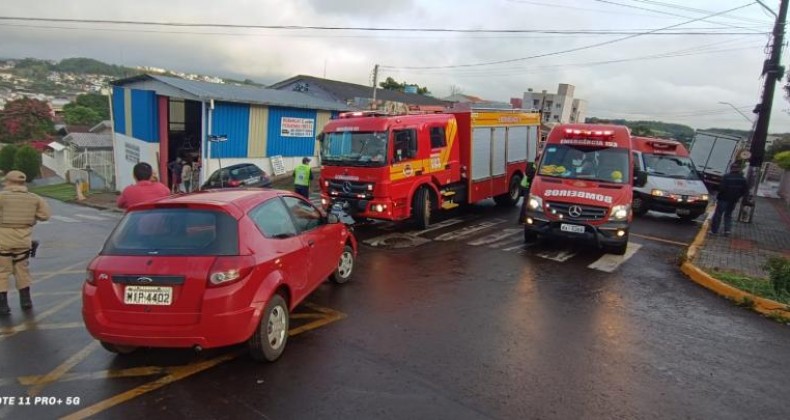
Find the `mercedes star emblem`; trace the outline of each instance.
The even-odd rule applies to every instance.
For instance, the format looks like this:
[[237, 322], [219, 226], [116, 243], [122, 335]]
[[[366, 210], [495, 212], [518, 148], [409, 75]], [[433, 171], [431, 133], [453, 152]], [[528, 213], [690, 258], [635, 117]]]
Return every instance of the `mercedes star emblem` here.
[[347, 181], [343, 183], [342, 188], [343, 192], [346, 193], [351, 193], [352, 191], [352, 186], [350, 182]]
[[577, 218], [581, 216], [582, 212], [582, 208], [578, 205], [573, 205], [569, 207], [569, 209], [568, 214], [572, 217]]

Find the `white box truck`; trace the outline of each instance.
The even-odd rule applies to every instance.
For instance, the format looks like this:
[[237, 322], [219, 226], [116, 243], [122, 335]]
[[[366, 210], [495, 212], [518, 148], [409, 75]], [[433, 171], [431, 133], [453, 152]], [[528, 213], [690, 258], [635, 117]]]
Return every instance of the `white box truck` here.
[[697, 131], [690, 147], [690, 156], [698, 172], [702, 174], [704, 183], [710, 188], [717, 188], [720, 183], [722, 178], [728, 171], [729, 166], [737, 159], [738, 154], [744, 146], [744, 139], [740, 137], [718, 133], [701, 131]]

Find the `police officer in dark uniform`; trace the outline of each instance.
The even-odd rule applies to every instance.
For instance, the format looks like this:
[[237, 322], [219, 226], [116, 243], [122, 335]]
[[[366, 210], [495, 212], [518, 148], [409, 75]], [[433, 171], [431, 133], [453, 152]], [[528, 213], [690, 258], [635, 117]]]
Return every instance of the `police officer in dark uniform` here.
[[4, 185], [4, 190], [0, 192], [0, 315], [6, 315], [10, 313], [7, 297], [8, 282], [13, 273], [20, 296], [20, 306], [24, 309], [32, 309], [32, 301], [30, 293], [31, 276], [29, 270], [29, 259], [35, 252], [31, 236], [33, 227], [37, 221], [47, 221], [50, 217], [50, 209], [46, 202], [38, 195], [28, 192], [25, 182], [26, 178], [25, 174], [19, 171], [11, 171], [5, 176]]

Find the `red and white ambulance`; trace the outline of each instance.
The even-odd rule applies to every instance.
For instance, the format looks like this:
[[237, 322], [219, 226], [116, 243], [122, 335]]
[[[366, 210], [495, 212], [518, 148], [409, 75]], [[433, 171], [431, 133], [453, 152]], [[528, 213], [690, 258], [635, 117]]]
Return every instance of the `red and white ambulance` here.
[[659, 212], [677, 214], [682, 220], [689, 220], [696, 219], [705, 212], [709, 202], [709, 193], [702, 179], [683, 144], [675, 140], [662, 139], [634, 136], [632, 141], [636, 163], [639, 168], [647, 174], [647, 183], [643, 186], [634, 188], [632, 210], [636, 216], [651, 210]]
[[633, 194], [633, 184], [644, 182], [644, 174], [635, 173], [630, 133], [627, 127], [612, 125], [566, 124], [554, 127], [546, 139], [537, 173], [531, 186], [525, 220], [525, 240], [530, 241], [540, 236], [560, 237], [576, 241], [587, 241], [616, 254], [623, 255], [627, 247], [632, 216], [631, 206]]

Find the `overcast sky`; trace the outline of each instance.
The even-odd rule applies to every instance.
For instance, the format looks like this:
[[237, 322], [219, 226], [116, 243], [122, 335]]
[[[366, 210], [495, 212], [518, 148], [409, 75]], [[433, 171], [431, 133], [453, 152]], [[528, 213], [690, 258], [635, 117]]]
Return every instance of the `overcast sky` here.
[[[454, 85], [467, 94], [500, 101], [522, 96], [527, 89], [555, 91], [559, 82], [576, 85], [576, 96], [589, 101], [589, 116], [658, 120], [688, 124], [696, 128], [725, 127], [748, 129], [751, 123], [723, 102], [729, 102], [750, 117], [761, 90], [760, 73], [773, 17], [756, 3], [731, 13], [678, 26], [672, 30], [690, 32], [727, 32], [733, 35], [645, 35], [619, 41], [628, 35], [518, 33], [514, 34], [489, 34], [193, 28], [30, 22], [0, 20], [0, 57], [32, 57], [54, 59], [83, 56], [117, 64], [161, 67], [173, 70], [250, 79], [269, 84], [300, 73], [369, 85], [374, 64], [383, 65], [380, 76], [427, 86], [435, 96], [447, 96]], [[480, 1], [418, 0], [365, 1], [359, 0], [113, 0], [3, 0], [1, 16], [214, 23], [250, 25], [297, 25], [417, 28], [566, 30], [632, 30], [642, 32], [681, 24], [710, 14], [749, 4], [748, 0], [491, 0]], [[777, 88], [770, 132], [790, 132], [789, 104], [783, 90]], [[575, 49], [608, 41], [613, 43], [577, 51], [495, 65], [425, 69], [404, 69], [408, 67], [443, 67], [503, 61]], [[765, 0], [776, 11], [779, 1]], [[658, 55], [673, 55], [661, 58], [645, 58]]]

